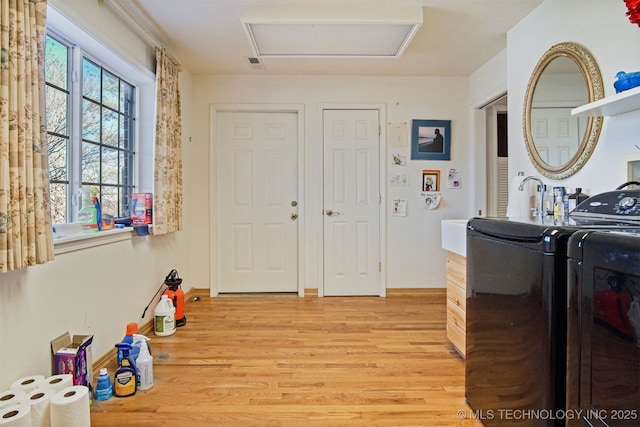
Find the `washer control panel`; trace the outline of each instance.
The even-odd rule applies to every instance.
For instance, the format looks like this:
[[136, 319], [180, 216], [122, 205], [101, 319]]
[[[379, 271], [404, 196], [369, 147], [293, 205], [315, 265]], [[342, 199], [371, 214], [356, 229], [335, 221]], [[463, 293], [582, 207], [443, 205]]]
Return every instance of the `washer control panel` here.
[[633, 221], [640, 221], [640, 190], [617, 190], [595, 195], [582, 202], [573, 210], [569, 213], [569, 217], [582, 218]]

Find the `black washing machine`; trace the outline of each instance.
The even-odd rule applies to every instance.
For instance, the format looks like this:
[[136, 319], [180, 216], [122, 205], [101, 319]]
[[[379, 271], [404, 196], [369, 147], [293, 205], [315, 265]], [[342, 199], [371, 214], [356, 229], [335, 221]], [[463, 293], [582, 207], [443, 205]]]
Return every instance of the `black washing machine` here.
[[482, 421], [485, 426], [564, 426], [564, 415], [558, 411], [565, 409], [566, 311], [567, 244], [570, 236], [581, 229], [575, 227], [553, 224], [553, 218], [548, 217], [526, 222], [487, 218], [472, 218], [467, 225], [467, 273], [465, 395], [473, 417]]
[[598, 212], [605, 221], [616, 217], [623, 220], [616, 229], [581, 231], [571, 236], [568, 245], [568, 277], [569, 293], [568, 298], [567, 397], [567, 426], [597, 426], [601, 427], [640, 426], [640, 190], [611, 192], [592, 198], [590, 211], [576, 212], [576, 217], [596, 221]]
[[[555, 223], [551, 217], [513, 220], [490, 218], [472, 218], [467, 225], [467, 305], [465, 381], [465, 395], [474, 417], [481, 420], [485, 426], [566, 426], [578, 415], [569, 411], [576, 394], [567, 390], [585, 379], [574, 362], [576, 349], [566, 343], [576, 340], [575, 334], [582, 334], [585, 320], [568, 319], [569, 290], [576, 291], [576, 275], [584, 277], [585, 271], [577, 272], [575, 266], [579, 261], [569, 259], [570, 242], [578, 241], [578, 236], [618, 236], [622, 243], [622, 231], [629, 246], [638, 245], [633, 233], [640, 225], [640, 197], [640, 190], [620, 190], [592, 197], [575, 208], [568, 223]], [[634, 364], [629, 372], [638, 384], [637, 352]], [[586, 363], [590, 351], [581, 349], [581, 362]], [[578, 372], [577, 376], [568, 374], [568, 369]], [[569, 330], [568, 322], [580, 331]], [[640, 418], [633, 424], [619, 424], [640, 426]], [[636, 389], [635, 406], [639, 406]], [[610, 424], [593, 424], [602, 427]], [[630, 269], [639, 269], [637, 264]]]

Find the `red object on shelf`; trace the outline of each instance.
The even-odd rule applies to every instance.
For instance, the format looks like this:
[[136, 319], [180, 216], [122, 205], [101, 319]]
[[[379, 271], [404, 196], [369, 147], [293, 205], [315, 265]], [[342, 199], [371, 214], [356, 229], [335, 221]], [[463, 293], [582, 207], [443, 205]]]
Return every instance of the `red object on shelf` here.
[[630, 22], [640, 26], [640, 0], [625, 0], [626, 5], [628, 10], [626, 14], [629, 18]]
[[139, 225], [153, 224], [153, 197], [152, 193], [132, 193], [131, 214], [132, 223], [134, 226]]

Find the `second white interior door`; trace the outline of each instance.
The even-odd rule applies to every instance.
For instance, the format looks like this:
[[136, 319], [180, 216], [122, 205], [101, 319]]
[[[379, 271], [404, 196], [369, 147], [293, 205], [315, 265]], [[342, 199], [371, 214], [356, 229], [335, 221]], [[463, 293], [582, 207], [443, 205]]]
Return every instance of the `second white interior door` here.
[[378, 110], [324, 110], [323, 116], [324, 184], [323, 218], [324, 276], [323, 291], [325, 296], [340, 295], [382, 295], [380, 276], [380, 207], [381, 200], [379, 163], [380, 122]]

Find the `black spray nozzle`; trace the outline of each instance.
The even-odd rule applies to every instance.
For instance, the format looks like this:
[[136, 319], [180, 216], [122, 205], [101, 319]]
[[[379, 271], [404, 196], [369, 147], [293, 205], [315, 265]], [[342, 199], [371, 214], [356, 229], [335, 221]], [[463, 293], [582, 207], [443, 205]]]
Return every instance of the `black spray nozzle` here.
[[182, 281], [182, 280], [178, 275], [178, 271], [174, 269], [166, 276], [164, 284], [168, 286], [171, 290], [175, 291], [181, 285]]

